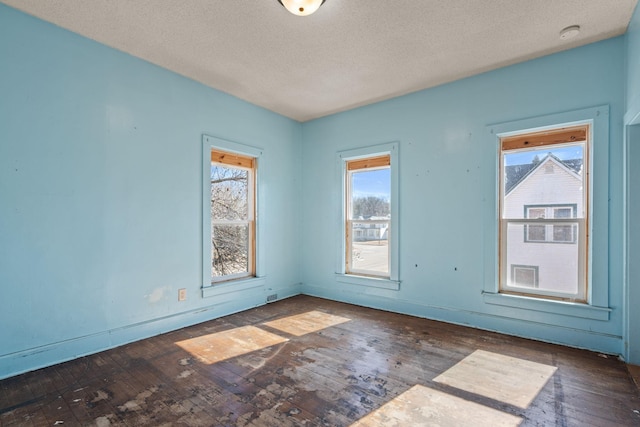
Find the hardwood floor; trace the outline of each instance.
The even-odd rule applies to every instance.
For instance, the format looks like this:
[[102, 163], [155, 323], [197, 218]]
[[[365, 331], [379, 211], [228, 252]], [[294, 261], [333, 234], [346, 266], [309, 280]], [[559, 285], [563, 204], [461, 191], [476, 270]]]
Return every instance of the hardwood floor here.
[[441, 425], [640, 426], [640, 396], [624, 363], [614, 357], [309, 297], [299, 296], [65, 363], [0, 381], [0, 425], [9, 426], [95, 425], [158, 426], [396, 426]]

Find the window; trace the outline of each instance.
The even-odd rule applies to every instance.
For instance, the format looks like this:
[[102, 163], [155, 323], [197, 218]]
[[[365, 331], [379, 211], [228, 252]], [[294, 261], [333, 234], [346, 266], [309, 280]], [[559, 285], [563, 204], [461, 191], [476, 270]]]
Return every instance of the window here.
[[[533, 225], [525, 224], [525, 241], [531, 243], [576, 243], [575, 238], [575, 226], [565, 224], [543, 225]], [[525, 206], [525, 218], [534, 219], [542, 219], [547, 218], [562, 219], [575, 218], [577, 206], [577, 203], [570, 206]]]
[[255, 175], [256, 165], [255, 158], [218, 150], [210, 149], [210, 194], [211, 242], [210, 265], [212, 283], [240, 278], [255, 276]]
[[263, 288], [266, 283], [265, 252], [265, 241], [261, 227], [260, 205], [264, 202], [260, 190], [261, 175], [260, 161], [264, 151], [260, 148], [202, 134], [202, 253], [202, 294], [203, 298], [216, 297], [219, 301], [232, 300], [235, 296], [234, 292]]
[[340, 230], [336, 258], [336, 281], [345, 284], [372, 287], [396, 291], [400, 289], [399, 270], [399, 231], [397, 219], [398, 205], [399, 145], [396, 141], [337, 152], [336, 189], [340, 191], [341, 197], [336, 199], [339, 203], [336, 210], [336, 229]]
[[347, 274], [352, 274], [390, 278], [390, 264], [389, 247], [391, 215], [391, 182], [390, 155], [379, 156], [347, 161], [346, 166], [346, 263], [345, 270]]
[[[571, 225], [553, 225], [553, 241], [560, 243], [575, 243], [575, 226]], [[574, 213], [574, 209], [564, 207], [562, 208], [553, 208], [553, 218], [558, 219], [562, 218], [563, 219], [575, 217]]]
[[[525, 241], [530, 242], [544, 242], [546, 239], [546, 227], [543, 225], [525, 225]], [[527, 218], [540, 219], [546, 218], [545, 217], [546, 210], [543, 208], [527, 208]]]
[[528, 288], [538, 288], [538, 266], [511, 265], [511, 282], [516, 286]]
[[543, 131], [503, 136], [500, 140], [501, 189], [500, 194], [500, 292], [582, 302], [587, 302], [588, 263], [587, 258], [588, 189], [589, 181], [587, 177], [590, 127], [586, 125], [554, 128]]

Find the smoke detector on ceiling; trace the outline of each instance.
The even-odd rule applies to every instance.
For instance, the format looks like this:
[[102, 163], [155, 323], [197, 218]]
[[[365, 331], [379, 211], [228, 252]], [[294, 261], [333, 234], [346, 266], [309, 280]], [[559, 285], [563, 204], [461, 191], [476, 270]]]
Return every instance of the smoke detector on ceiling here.
[[565, 40], [573, 38], [579, 34], [580, 30], [580, 26], [578, 25], [574, 25], [567, 27], [560, 31], [560, 39]]

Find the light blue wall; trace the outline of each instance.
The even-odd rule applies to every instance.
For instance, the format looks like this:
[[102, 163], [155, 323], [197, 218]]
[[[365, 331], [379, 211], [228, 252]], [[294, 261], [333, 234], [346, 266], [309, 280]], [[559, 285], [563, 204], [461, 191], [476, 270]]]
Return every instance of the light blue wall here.
[[[623, 353], [623, 265], [622, 258], [623, 180], [622, 119], [624, 112], [624, 37], [606, 41], [520, 64], [445, 85], [303, 124], [303, 250], [302, 268], [303, 292], [324, 297], [529, 337], [617, 354]], [[606, 169], [603, 177], [596, 176], [593, 188], [598, 204], [594, 210], [609, 216], [609, 223], [594, 231], [594, 240], [608, 242], [609, 251], [604, 244], [593, 248], [593, 256], [606, 273], [596, 280], [609, 282], [610, 319], [604, 321], [487, 304], [481, 294], [486, 284], [495, 285], [495, 228], [485, 227], [496, 222], [497, 140], [487, 134], [487, 125], [591, 107], [607, 104], [610, 108], [609, 126], [610, 130], [609, 162], [594, 159]], [[339, 219], [341, 190], [336, 187], [336, 152], [389, 141], [399, 141], [400, 207], [396, 217], [400, 224], [400, 291], [393, 291], [336, 282], [336, 251], [340, 244]]]
[[631, 123], [633, 120], [635, 124], [640, 124], [640, 5], [637, 5], [628, 28], [626, 36], [627, 81], [626, 108], [625, 123]]
[[[214, 90], [1, 5], [0, 6], [0, 378], [264, 303], [266, 294], [292, 295], [300, 292], [298, 223], [300, 182], [299, 178], [301, 124]], [[201, 296], [202, 233], [201, 166], [202, 133], [263, 148], [261, 179], [266, 246], [278, 249], [266, 254], [267, 278], [265, 288], [208, 299]], [[178, 288], [187, 288], [187, 301], [177, 302]]]
[[628, 300], [627, 308], [628, 312], [627, 327], [627, 349], [626, 358], [629, 363], [640, 365], [640, 226], [637, 220], [640, 216], [640, 167], [640, 125], [627, 127], [627, 175], [628, 179], [627, 220], [628, 231], [627, 238], [628, 257], [627, 262], [628, 268], [627, 272]]
[[625, 125], [636, 124], [626, 128], [626, 150], [627, 206], [627, 277], [627, 321], [626, 325], [627, 351], [626, 356], [628, 361], [640, 366], [640, 226], [637, 220], [640, 216], [640, 170], [638, 166], [640, 162], [640, 4], [635, 10], [626, 35], [627, 82], [626, 91], [626, 104]]

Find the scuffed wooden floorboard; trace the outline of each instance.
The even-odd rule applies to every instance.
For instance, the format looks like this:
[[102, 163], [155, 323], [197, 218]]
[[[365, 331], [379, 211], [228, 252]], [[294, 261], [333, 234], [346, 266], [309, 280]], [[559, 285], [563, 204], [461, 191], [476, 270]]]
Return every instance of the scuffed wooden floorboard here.
[[[76, 360], [0, 381], [0, 426], [92, 425], [97, 426], [320, 426], [444, 424], [467, 423], [479, 415], [491, 425], [552, 425], [567, 426], [598, 425], [625, 426], [640, 425], [640, 398], [624, 363], [612, 357], [478, 330], [304, 296], [299, 296]], [[523, 368], [541, 378], [529, 388]], [[509, 399], [515, 393], [526, 393], [526, 399]]]

